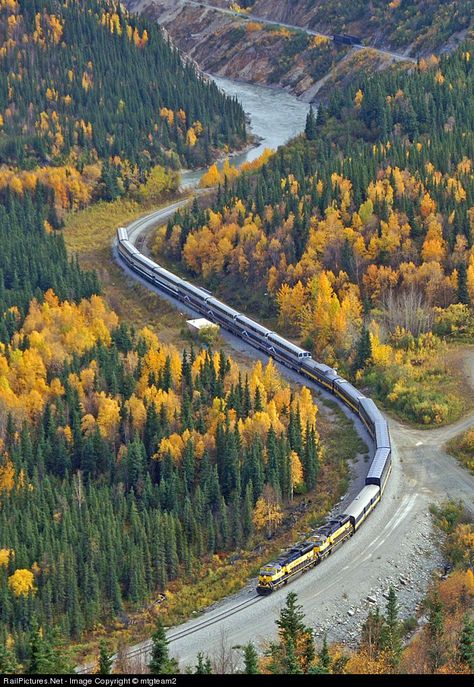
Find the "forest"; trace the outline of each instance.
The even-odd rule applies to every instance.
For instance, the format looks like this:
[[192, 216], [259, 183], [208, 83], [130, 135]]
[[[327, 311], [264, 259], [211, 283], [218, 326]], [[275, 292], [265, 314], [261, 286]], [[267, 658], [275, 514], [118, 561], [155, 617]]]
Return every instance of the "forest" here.
[[[9, 342], [11, 337], [21, 324], [33, 297], [41, 298], [43, 293], [51, 288], [62, 298], [80, 299], [99, 292], [100, 288], [95, 275], [82, 270], [76, 260], [68, 258], [62, 236], [52, 230], [46, 218], [52, 210], [47, 201], [48, 193], [46, 189], [38, 185], [33, 194], [27, 192], [24, 197], [8, 190], [4, 193], [0, 193], [0, 282], [0, 346]], [[49, 227], [49, 231], [45, 231], [45, 224]]]
[[[157, 233], [154, 251], [189, 274], [198, 277], [231, 301], [265, 317], [276, 318], [282, 332], [298, 332], [301, 343], [321, 359], [373, 384], [379, 396], [396, 406], [401, 413], [425, 424], [446, 422], [453, 407], [451, 398], [418, 398], [412, 383], [413, 369], [409, 359], [429, 357], [440, 345], [439, 336], [472, 331], [470, 307], [474, 294], [474, 181], [473, 92], [472, 43], [467, 43], [452, 55], [421, 60], [415, 68], [395, 67], [386, 72], [358, 78], [347, 91], [336, 90], [329, 101], [308, 115], [305, 136], [282, 148], [256, 171], [228, 175], [219, 185], [214, 204], [208, 210], [198, 205], [181, 212]], [[394, 362], [407, 373], [404, 380], [392, 369]]]
[[99, 160], [111, 162], [111, 176], [126, 178], [136, 166], [142, 174], [158, 163], [169, 166], [196, 166], [210, 162], [215, 150], [224, 146], [237, 147], [246, 141], [245, 118], [240, 104], [221, 93], [213, 82], [200, 75], [193, 64], [185, 60], [165, 37], [156, 23], [128, 14], [121, 4], [113, 0], [87, 0], [81, 3], [58, 0], [0, 0], [0, 163], [30, 169], [38, 165], [71, 163], [81, 170], [84, 165]]
[[62, 299], [78, 300], [101, 291], [95, 275], [82, 271], [75, 259], [68, 259], [61, 231], [66, 213], [78, 210], [99, 199], [111, 200], [125, 194], [156, 201], [177, 191], [179, 180], [173, 169], [186, 164], [193, 166], [211, 160], [216, 149], [241, 145], [246, 137], [244, 113], [238, 103], [222, 94], [211, 81], [205, 80], [191, 63], [184, 61], [155, 23], [129, 15], [120, 3], [109, 0], [88, 0], [84, 3], [71, 3], [58, 0], [0, 0], [0, 289], [0, 341], [7, 344], [13, 332], [20, 328], [32, 297], [39, 299], [50, 288]]
[[244, 377], [234, 361], [222, 353], [190, 348], [180, 355], [175, 348], [163, 346], [150, 330], [134, 332], [120, 322], [98, 295], [76, 303], [60, 300], [50, 289], [41, 304], [34, 299], [22, 327], [0, 351], [0, 623], [3, 642], [10, 636], [19, 662], [25, 661], [31, 628], [35, 626], [55, 626], [63, 637], [79, 639], [83, 633], [122, 616], [125, 609], [140, 608], [177, 576], [191, 572], [197, 562], [247, 545], [253, 535], [271, 536], [283, 518], [283, 508], [299, 494], [316, 490], [324, 463], [317, 426], [317, 409], [307, 388], [292, 392], [270, 363], [264, 368], [259, 361]]
[[[244, 114], [239, 104], [223, 94], [179, 54], [154, 23], [129, 15], [117, 1], [97, 0], [75, 3], [52, 0], [0, 0], [0, 499], [0, 671], [12, 666], [38, 665], [46, 626], [59, 643], [78, 639], [102, 623], [122, 622], [126, 612], [138, 609], [207, 556], [223, 555], [248, 542], [255, 533], [270, 534], [283, 518], [282, 511], [299, 493], [316, 489], [321, 461], [315, 407], [307, 389], [293, 395], [271, 367], [256, 366], [243, 379], [236, 364], [223, 354], [190, 350], [183, 353], [162, 346], [151, 330], [130, 331], [104, 303], [96, 274], [82, 270], [75, 257], [68, 257], [62, 232], [65, 216], [101, 199], [112, 200], [121, 195], [154, 202], [177, 191], [179, 180], [175, 168], [207, 163], [219, 148], [241, 146], [246, 138]], [[71, 670], [70, 662], [54, 669]]]
[[[474, 576], [472, 572], [473, 544], [469, 516], [460, 503], [447, 501], [432, 510], [436, 531], [443, 541], [442, 548], [449, 566], [453, 568], [450, 575], [432, 581], [421, 605], [426, 622], [417, 632], [417, 620], [413, 615], [401, 620], [398, 585], [391, 585], [384, 594], [384, 609], [377, 603], [367, 610], [356, 641], [356, 646], [349, 648], [343, 643], [328, 641], [328, 637], [306, 623], [305, 614], [294, 591], [289, 592], [276, 620], [277, 638], [224, 648], [211, 657], [203, 651], [198, 653], [195, 666], [186, 666], [184, 673], [205, 674], [219, 673], [307, 675], [470, 674], [474, 668], [473, 644], [474, 638], [474, 623], [469, 615], [474, 595]], [[163, 622], [158, 617], [152, 639], [151, 656], [146, 665], [133, 664], [133, 659], [120, 655], [113, 666], [111, 649], [104, 640], [101, 644], [96, 670], [101, 674], [113, 672], [131, 672], [175, 674], [181, 671], [175, 658], [171, 658]]]
[[[147, 612], [161, 592], [169, 601], [171, 584], [196, 577], [237, 552], [271, 544], [282, 524], [290, 528], [293, 507], [313, 498], [324, 515], [346, 469], [340, 448], [337, 465], [331, 464], [320, 435], [320, 417], [308, 388], [293, 389], [278, 375], [272, 362], [243, 370], [227, 353], [191, 346], [179, 352], [152, 331], [123, 325], [101, 296], [98, 278], [67, 255], [61, 231], [65, 217], [100, 199], [110, 201], [120, 196], [156, 200], [178, 190], [177, 168], [211, 163], [219, 149], [242, 147], [246, 141], [245, 118], [240, 105], [198, 74], [152, 21], [130, 15], [114, 0], [0, 0], [0, 553], [0, 672], [71, 672], [73, 663], [63, 646], [124, 626], [134, 613]], [[452, 56], [422, 60], [409, 74], [404, 67], [359, 80], [308, 116], [305, 136], [237, 172], [227, 163], [211, 210], [196, 203], [159, 231], [154, 249], [177, 267], [229, 296], [238, 292], [255, 313], [276, 321], [283, 332], [293, 332], [315, 353], [361, 382], [374, 385], [380, 396], [425, 423], [446, 421], [456, 404], [447, 396], [416, 397], [412, 362], [427, 359], [441, 347], [443, 335], [470, 333], [474, 282], [473, 83], [472, 44], [467, 43]], [[256, 668], [263, 671], [336, 672], [347, 664], [316, 655], [311, 642], [295, 647], [283, 639]], [[451, 537], [453, 566], [466, 567], [466, 536], [460, 515], [438, 516]], [[452, 610], [456, 638], [462, 630], [462, 613], [448, 590], [443, 600], [446, 617]], [[373, 648], [373, 665], [387, 672], [386, 637]], [[473, 583], [464, 570], [455, 578], [456, 592]], [[326, 44], [313, 47], [329, 60]], [[102, 668], [111, 665], [103, 646]], [[210, 186], [219, 170], [210, 167]]]

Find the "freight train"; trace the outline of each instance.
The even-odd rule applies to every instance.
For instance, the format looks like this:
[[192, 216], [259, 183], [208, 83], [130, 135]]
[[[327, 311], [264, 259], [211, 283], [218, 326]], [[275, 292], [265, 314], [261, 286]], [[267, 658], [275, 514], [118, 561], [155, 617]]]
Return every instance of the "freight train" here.
[[313, 360], [310, 353], [218, 300], [208, 291], [178, 277], [140, 253], [130, 241], [125, 227], [117, 230], [117, 247], [119, 256], [130, 269], [166, 293], [185, 304], [289, 368], [301, 374], [333, 394], [359, 416], [373, 440], [375, 451], [363, 488], [340, 516], [334, 518], [318, 529], [306, 540], [294, 546], [276, 560], [260, 569], [257, 590], [258, 594], [268, 594], [284, 585], [296, 575], [310, 569], [330, 555], [332, 551], [355, 533], [379, 502], [383, 494], [392, 467], [390, 434], [387, 423], [373, 401], [360, 392], [332, 368]]

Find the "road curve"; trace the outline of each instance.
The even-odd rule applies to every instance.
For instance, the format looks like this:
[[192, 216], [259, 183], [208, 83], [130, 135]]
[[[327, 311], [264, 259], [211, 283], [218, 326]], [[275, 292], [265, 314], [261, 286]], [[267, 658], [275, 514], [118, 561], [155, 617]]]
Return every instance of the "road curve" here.
[[[411, 615], [425, 593], [432, 571], [442, 563], [431, 535], [429, 504], [448, 498], [462, 499], [468, 509], [473, 510], [474, 478], [446, 453], [443, 447], [445, 441], [474, 422], [474, 413], [451, 427], [428, 430], [412, 429], [396, 421], [391, 421], [393, 472], [381, 503], [356, 535], [336, 551], [318, 567], [291, 583], [291, 590], [296, 592], [305, 609], [307, 622], [314, 627], [317, 635], [327, 631], [329, 640], [353, 641], [370, 607], [376, 602], [383, 605], [387, 587], [391, 584], [397, 589], [402, 616]], [[285, 601], [285, 595], [282, 591], [249, 604], [255, 594], [254, 580], [246, 588], [216, 605], [213, 609], [169, 632], [171, 653], [180, 659], [182, 666], [193, 664], [199, 651], [218, 657], [229, 647], [252, 641], [268, 640], [276, 635], [275, 621]], [[183, 200], [157, 211], [128, 226], [129, 239], [137, 245], [151, 228], [164, 222], [189, 200]], [[129, 649], [145, 661], [149, 644], [147, 640]], [[255, 356], [256, 352], [240, 341], [238, 348]], [[130, 271], [126, 270], [134, 279], [138, 279], [149, 288], [155, 288]], [[282, 373], [298, 379], [298, 375], [282, 369]], [[307, 379], [300, 377], [301, 382], [311, 387]], [[186, 310], [185, 305], [178, 303], [179, 310]]]

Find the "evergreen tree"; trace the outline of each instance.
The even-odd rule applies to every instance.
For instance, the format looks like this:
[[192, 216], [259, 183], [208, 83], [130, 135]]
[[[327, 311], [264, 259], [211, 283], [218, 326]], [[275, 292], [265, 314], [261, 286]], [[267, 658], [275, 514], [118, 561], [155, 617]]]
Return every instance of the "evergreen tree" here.
[[302, 606], [297, 604], [297, 594], [294, 592], [289, 592], [286, 598], [285, 606], [280, 610], [280, 617], [275, 621], [279, 629], [279, 633], [285, 645], [292, 642], [295, 647], [298, 637], [307, 629], [303, 623], [304, 615], [302, 610]]
[[474, 621], [470, 620], [467, 615], [464, 619], [464, 624], [459, 643], [459, 658], [462, 663], [466, 664], [470, 671], [474, 672]]
[[431, 672], [435, 672], [444, 662], [445, 650], [443, 643], [444, 626], [445, 622], [444, 615], [444, 605], [442, 602], [438, 591], [433, 592], [429, 601], [428, 632], [431, 640], [429, 652]]
[[259, 667], [258, 654], [252, 642], [250, 642], [243, 647], [244, 653], [244, 665], [243, 674], [259, 674]]
[[366, 364], [370, 359], [372, 355], [372, 350], [369, 330], [366, 326], [362, 330], [358, 343], [356, 357], [354, 363], [354, 371], [360, 370], [364, 369]]
[[384, 622], [381, 635], [381, 649], [387, 651], [392, 668], [396, 668], [400, 660], [402, 652], [402, 644], [400, 632], [400, 624], [398, 618], [398, 606], [396, 594], [394, 588], [390, 586]]
[[14, 654], [2, 643], [0, 643], [0, 673], [5, 675], [8, 674], [16, 674], [18, 666]]
[[197, 656], [197, 663], [195, 669], [194, 674], [201, 674], [199, 675], [208, 674], [212, 674], [212, 671], [209, 657], [204, 658], [204, 654], [200, 651]]
[[291, 639], [287, 639], [285, 646], [285, 653], [283, 663], [283, 670], [284, 674], [292, 675], [295, 674], [302, 674], [302, 670], [299, 663], [296, 653], [296, 649], [295, 642]]
[[326, 673], [330, 673], [331, 662], [331, 658], [329, 652], [327, 641], [327, 636], [325, 633], [323, 640], [323, 644], [320, 652], [319, 653], [319, 659], [318, 666], [322, 672]]
[[166, 633], [161, 618], [158, 618], [156, 622], [156, 627], [154, 632], [152, 635], [151, 660], [148, 666], [152, 674], [172, 674], [178, 672], [178, 666], [177, 661], [169, 656], [168, 647], [169, 642], [166, 637]]
[[52, 672], [49, 660], [49, 648], [41, 635], [39, 628], [37, 627], [30, 632], [29, 648], [29, 656], [25, 671], [28, 674], [45, 674]]
[[322, 104], [321, 103], [318, 107], [317, 116], [317, 124], [318, 126], [322, 126], [327, 122], [328, 118], [328, 111], [326, 107]]
[[460, 263], [457, 268], [458, 272], [458, 284], [457, 295], [459, 303], [470, 305], [471, 301], [470, 298], [467, 283], [467, 272], [465, 263]]
[[98, 674], [105, 675], [112, 673], [113, 661], [113, 654], [108, 648], [106, 642], [103, 640], [100, 642], [99, 649]]
[[68, 652], [65, 648], [64, 641], [56, 629], [49, 634], [43, 633], [37, 626], [31, 630], [28, 649], [28, 659], [25, 670], [26, 674], [62, 674], [74, 672], [72, 664]]

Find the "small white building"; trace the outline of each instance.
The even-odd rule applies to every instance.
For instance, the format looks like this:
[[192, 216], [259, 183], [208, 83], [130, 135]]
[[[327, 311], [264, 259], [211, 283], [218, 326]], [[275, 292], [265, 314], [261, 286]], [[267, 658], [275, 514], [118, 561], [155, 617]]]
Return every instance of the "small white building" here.
[[199, 319], [188, 320], [186, 323], [189, 329], [193, 334], [198, 335], [208, 330], [213, 330], [217, 334], [220, 326], [204, 318], [197, 318]]

